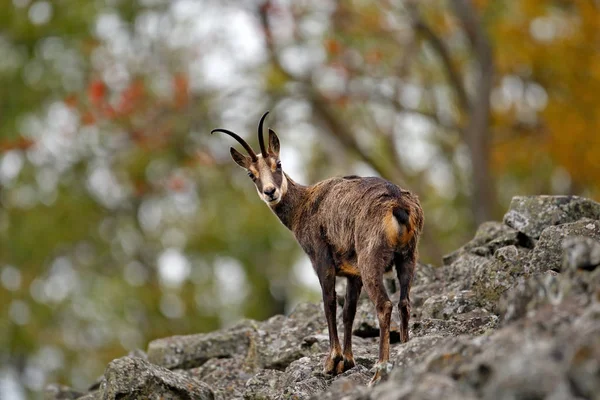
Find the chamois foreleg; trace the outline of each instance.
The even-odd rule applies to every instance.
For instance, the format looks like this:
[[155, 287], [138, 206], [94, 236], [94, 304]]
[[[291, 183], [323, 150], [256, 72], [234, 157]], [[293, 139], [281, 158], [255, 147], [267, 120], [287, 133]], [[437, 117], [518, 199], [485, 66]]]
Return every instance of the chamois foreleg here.
[[330, 346], [330, 352], [324, 363], [323, 374], [332, 374], [334, 375], [338, 373], [338, 364], [342, 364], [343, 359], [342, 352], [338, 337], [336, 321], [336, 309], [337, 305], [335, 287], [336, 277], [332, 263], [330, 267], [327, 262], [315, 266], [320, 283], [322, 291], [325, 315], [328, 326]]
[[358, 302], [362, 287], [362, 282], [359, 276], [353, 276], [347, 278], [346, 294], [343, 311], [344, 334], [343, 363], [343, 371], [338, 371], [338, 373], [351, 369], [355, 366], [352, 349], [352, 330]]

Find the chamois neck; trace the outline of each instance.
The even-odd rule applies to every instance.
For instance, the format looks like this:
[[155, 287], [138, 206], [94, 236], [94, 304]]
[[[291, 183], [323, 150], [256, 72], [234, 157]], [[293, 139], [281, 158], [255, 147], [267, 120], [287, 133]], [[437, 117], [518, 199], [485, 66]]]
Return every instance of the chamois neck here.
[[285, 177], [287, 181], [287, 190], [280, 202], [276, 205], [272, 207], [273, 211], [284, 225], [289, 229], [293, 231], [294, 226], [294, 222], [302, 211], [302, 205], [304, 204], [307, 194], [307, 187], [297, 183], [290, 178], [286, 173]]

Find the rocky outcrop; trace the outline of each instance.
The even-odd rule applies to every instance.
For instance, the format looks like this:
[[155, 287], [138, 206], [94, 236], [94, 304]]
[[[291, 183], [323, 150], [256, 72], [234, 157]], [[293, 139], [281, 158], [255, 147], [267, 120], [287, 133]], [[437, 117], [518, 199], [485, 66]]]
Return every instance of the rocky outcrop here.
[[558, 196], [515, 197], [503, 223], [489, 222], [482, 225], [472, 240], [446, 257], [442, 267], [419, 265], [411, 295], [413, 303], [409, 342], [401, 345], [395, 323], [391, 337], [391, 351], [394, 367], [377, 387], [367, 387], [377, 355], [378, 323], [369, 299], [360, 298], [353, 338], [356, 367], [336, 377], [322, 375], [322, 365], [328, 346], [328, 335], [321, 304], [301, 304], [290, 316], [275, 316], [263, 322], [243, 321], [229, 329], [211, 333], [159, 339], [150, 343], [147, 354], [139, 353], [115, 360], [109, 364], [100, 383], [93, 391], [81, 392], [55, 385], [47, 388], [46, 399], [132, 399], [136, 398], [193, 399], [474, 399], [600, 399], [600, 204], [583, 198]]
[[517, 196], [512, 199], [509, 210], [504, 217], [505, 224], [534, 239], [539, 238], [544, 230], [550, 226], [554, 226], [576, 221], [584, 218], [588, 218], [596, 220], [600, 219], [600, 204], [594, 201], [576, 196]]

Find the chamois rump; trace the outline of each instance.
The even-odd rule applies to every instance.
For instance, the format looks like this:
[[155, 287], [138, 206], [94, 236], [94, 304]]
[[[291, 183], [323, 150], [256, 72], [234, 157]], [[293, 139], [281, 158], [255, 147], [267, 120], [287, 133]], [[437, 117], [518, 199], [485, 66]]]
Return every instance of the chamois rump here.
[[[258, 136], [261, 154], [257, 155], [243, 139], [229, 130], [217, 129], [210, 132], [222, 132], [236, 139], [249, 154], [245, 156], [232, 147], [230, 151], [233, 160], [246, 171], [255, 185], [259, 195], [286, 227], [292, 231], [297, 241], [309, 257], [320, 283], [329, 333], [330, 351], [324, 363], [324, 373], [333, 375], [341, 373], [355, 366], [352, 349], [352, 328], [359, 296], [363, 286], [376, 309], [380, 329], [379, 358], [371, 384], [379, 380], [383, 370], [388, 369], [391, 313], [394, 308], [384, 287], [383, 274], [395, 268], [400, 288], [399, 310], [401, 319], [400, 334], [403, 343], [409, 340], [410, 298], [409, 294], [417, 257], [417, 247], [423, 224], [423, 213], [417, 196], [381, 178], [352, 176], [331, 178], [306, 187], [295, 182], [283, 171], [279, 157], [280, 143], [274, 131], [269, 128], [268, 147], [266, 149], [262, 133], [267, 112], [261, 117], [258, 128]], [[337, 275], [348, 279], [343, 312], [344, 336], [343, 351], [340, 345], [336, 324], [336, 302], [335, 283]]]

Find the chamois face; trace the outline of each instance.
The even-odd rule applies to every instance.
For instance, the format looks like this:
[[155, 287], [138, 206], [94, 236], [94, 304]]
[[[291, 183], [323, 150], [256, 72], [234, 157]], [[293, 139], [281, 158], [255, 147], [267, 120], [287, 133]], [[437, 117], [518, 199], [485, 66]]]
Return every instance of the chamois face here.
[[287, 181], [282, 169], [279, 157], [279, 141], [275, 133], [269, 129], [269, 143], [267, 153], [258, 155], [256, 161], [252, 161], [250, 157], [245, 156], [233, 148], [230, 149], [233, 160], [241, 167], [247, 171], [248, 175], [255, 185], [258, 193], [262, 200], [272, 207], [278, 204], [286, 193], [287, 189]]

